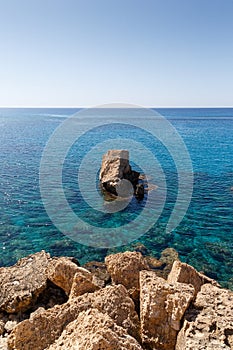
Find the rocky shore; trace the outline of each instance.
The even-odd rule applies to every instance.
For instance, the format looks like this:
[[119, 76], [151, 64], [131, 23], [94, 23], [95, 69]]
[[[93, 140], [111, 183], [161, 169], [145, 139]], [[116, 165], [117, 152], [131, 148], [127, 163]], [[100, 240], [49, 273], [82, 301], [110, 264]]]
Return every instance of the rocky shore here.
[[196, 271], [193, 267], [179, 261], [178, 255], [173, 249], [167, 248], [159, 259], [149, 256], [144, 256], [138, 251], [113, 254], [106, 257], [105, 263], [90, 262], [81, 267], [76, 259], [67, 257], [52, 257], [44, 251], [29, 256], [20, 260], [13, 267], [0, 267], [0, 350], [67, 350], [71, 349], [86, 350], [164, 350], [233, 349], [233, 292], [220, 287], [217, 282]]

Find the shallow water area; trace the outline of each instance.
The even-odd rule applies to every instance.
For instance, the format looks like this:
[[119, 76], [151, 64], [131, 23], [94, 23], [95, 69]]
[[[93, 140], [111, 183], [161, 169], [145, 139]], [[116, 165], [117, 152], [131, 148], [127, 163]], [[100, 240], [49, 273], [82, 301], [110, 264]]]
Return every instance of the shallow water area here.
[[[112, 214], [95, 210], [88, 205], [81, 196], [77, 176], [79, 167], [84, 156], [96, 143], [119, 136], [123, 138], [133, 138], [153, 151], [163, 170], [166, 178], [167, 194], [162, 214], [152, 228], [137, 239], [146, 246], [148, 253], [157, 256], [167, 247], [174, 247], [179, 253], [181, 259], [219, 281], [222, 285], [233, 288], [233, 193], [231, 189], [233, 185], [233, 109], [226, 108], [218, 109], [158, 109], [159, 113], [165, 117], [176, 129], [184, 140], [193, 164], [194, 184], [192, 199], [188, 210], [182, 221], [171, 234], [166, 233], [166, 226], [176, 201], [178, 180], [176, 168], [172, 158], [160, 142], [152, 142], [148, 135], [138, 130], [132, 130], [129, 126], [113, 125], [100, 129], [93, 130], [85, 135], [80, 142], [75, 143], [67, 154], [63, 169], [63, 179], [64, 191], [68, 202], [74, 212], [86, 221], [97, 227], [122, 227], [121, 234], [116, 245], [123, 245], [122, 247], [101, 249], [86, 246], [74, 241], [60, 232], [51, 221], [46, 212], [41, 199], [39, 180], [39, 168], [44, 147], [56, 128], [77, 111], [76, 109], [0, 109], [0, 165], [0, 266], [9, 266], [25, 255], [44, 249], [54, 255], [75, 256], [82, 263], [91, 260], [102, 260], [107, 253], [120, 250], [132, 249], [134, 242], [127, 242], [128, 231], [124, 228], [125, 223], [133, 221], [144, 209], [148, 197], [139, 203], [134, 197], [124, 210]], [[152, 189], [159, 184], [160, 178], [151, 172], [148, 176], [148, 187]], [[155, 203], [152, 199], [149, 205], [153, 216]], [[138, 226], [143, 232], [145, 224], [142, 220]], [[137, 156], [140, 165], [140, 149]], [[125, 111], [125, 119], [127, 122], [127, 111]], [[95, 181], [98, 185], [98, 176]], [[133, 164], [136, 169], [138, 164]], [[158, 189], [162, 189], [161, 184]]]

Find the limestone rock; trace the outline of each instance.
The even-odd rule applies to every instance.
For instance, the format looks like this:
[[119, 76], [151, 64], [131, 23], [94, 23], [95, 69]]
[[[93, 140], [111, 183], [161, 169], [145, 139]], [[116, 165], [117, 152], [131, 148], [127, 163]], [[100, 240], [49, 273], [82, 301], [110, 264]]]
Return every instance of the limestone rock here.
[[76, 272], [75, 276], [74, 276], [72, 285], [70, 293], [70, 298], [72, 298], [80, 296], [86, 293], [91, 293], [99, 289], [100, 289], [100, 287], [97, 283], [96, 281], [93, 281], [93, 277], [91, 273], [89, 271], [88, 274], [80, 272]]
[[100, 312], [96, 309], [90, 309], [80, 313], [76, 320], [70, 323], [63, 332], [59, 339], [52, 345], [47, 350], [69, 350], [73, 349], [86, 350], [96, 350], [100, 349], [109, 350], [142, 350], [142, 348], [138, 342], [132, 337], [128, 335], [125, 329], [119, 326], [107, 315]]
[[78, 272], [82, 272], [84, 274], [91, 274], [86, 270], [81, 267], [77, 266], [77, 264], [73, 262], [68, 258], [64, 257], [58, 257], [60, 258], [55, 258], [51, 259], [51, 260], [48, 267], [48, 279], [56, 285], [64, 290], [67, 295], [69, 295], [75, 274]]
[[137, 172], [132, 170], [129, 161], [129, 152], [126, 150], [110, 150], [103, 156], [102, 163], [99, 178], [104, 188], [112, 194], [125, 196], [130, 193], [117, 193], [122, 192], [126, 191], [127, 192], [131, 189], [127, 186], [127, 188], [121, 188], [121, 181], [124, 179], [130, 181], [134, 188], [138, 182], [139, 176], [140, 174]]
[[110, 283], [111, 277], [107, 270], [106, 264], [101, 262], [96, 261], [92, 261], [85, 264], [82, 266], [92, 273], [93, 277], [93, 281], [95, 281], [95, 277], [98, 281], [98, 285], [102, 280], [101, 287], [103, 287], [107, 284]]
[[66, 325], [75, 320], [82, 311], [85, 311], [91, 308], [95, 308], [104, 313], [108, 314], [114, 321], [117, 325], [121, 326], [130, 334], [135, 337], [138, 337], [139, 329], [139, 322], [138, 317], [134, 308], [134, 304], [123, 285], [117, 286], [110, 286], [92, 293], [88, 293], [76, 298], [70, 300], [66, 303], [38, 313], [31, 314], [30, 319], [22, 321], [12, 331], [8, 338], [8, 344], [9, 350], [41, 350], [51, 345], [55, 340], [59, 338]]
[[170, 283], [179, 282], [183, 283], [192, 284], [194, 287], [196, 295], [200, 290], [202, 285], [206, 283], [211, 283], [217, 286], [219, 286], [216, 281], [215, 281], [204, 275], [198, 272], [191, 266], [185, 263], [179, 262], [181, 261], [175, 261], [173, 265], [172, 269], [169, 275], [168, 276], [168, 282]]
[[123, 253], [111, 254], [105, 258], [105, 262], [107, 266], [108, 272], [110, 273], [113, 283], [117, 284], [121, 284], [125, 286], [129, 291], [129, 292], [136, 300], [139, 293], [139, 272], [142, 270], [149, 270], [149, 267], [145, 259], [140, 252], [130, 252], [128, 251]]
[[0, 311], [3, 310], [9, 313], [14, 313], [27, 310], [36, 300], [39, 294], [46, 288], [47, 276], [47, 270], [49, 259], [49, 254], [47, 254], [43, 251], [40, 252], [19, 260], [13, 267], [4, 267], [0, 268]]
[[149, 349], [160, 350], [173, 350], [175, 346], [177, 333], [180, 328], [180, 322], [194, 295], [194, 288], [190, 285], [178, 283], [170, 284], [165, 280], [157, 276], [155, 272], [151, 271], [140, 271], [140, 307], [141, 329], [142, 342], [145, 347]]
[[212, 284], [204, 284], [201, 288], [197, 295], [195, 302], [185, 315], [184, 324], [178, 335], [177, 339], [176, 350], [199, 350], [203, 349], [208, 350], [233, 349], [233, 291], [222, 289]]
[[162, 251], [160, 259], [159, 259], [164, 266], [163, 269], [161, 278], [162, 277], [166, 279], [172, 268], [174, 261], [179, 261], [179, 255], [177, 251], [173, 248], [167, 248]]
[[8, 350], [7, 345], [7, 337], [0, 336], [0, 350]]

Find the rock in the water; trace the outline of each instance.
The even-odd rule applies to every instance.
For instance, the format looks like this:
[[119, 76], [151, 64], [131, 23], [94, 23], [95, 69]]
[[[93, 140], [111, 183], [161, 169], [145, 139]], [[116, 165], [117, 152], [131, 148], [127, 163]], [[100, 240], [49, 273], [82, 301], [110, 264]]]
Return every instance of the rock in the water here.
[[[129, 152], [126, 150], [110, 150], [103, 156], [102, 163], [99, 178], [104, 189], [113, 194], [118, 195], [122, 197], [127, 197], [133, 194], [135, 188], [138, 183], [140, 173], [132, 170], [129, 161]], [[128, 180], [132, 185], [132, 186], [128, 183], [123, 180]], [[140, 189], [140, 193], [142, 193], [142, 189]]]
[[228, 350], [233, 349], [233, 291], [222, 289], [212, 284], [204, 284], [201, 288], [194, 303], [185, 315], [183, 326], [178, 335], [177, 339], [176, 350], [203, 350], [201, 349], [210, 350], [218, 350], [223, 349]]
[[4, 267], [0, 268], [0, 311], [2, 310], [11, 313], [22, 312], [30, 308], [42, 291], [46, 288], [47, 278], [47, 270], [50, 256], [43, 251], [19, 260], [13, 267]]
[[111, 254], [105, 258], [105, 262], [107, 266], [108, 272], [110, 273], [113, 283], [117, 284], [121, 284], [125, 286], [129, 291], [130, 295], [132, 296], [134, 300], [138, 298], [139, 294], [139, 272], [142, 270], [149, 270], [148, 264], [146, 260], [141, 253], [137, 252], [132, 252], [128, 251], [123, 253]]
[[178, 282], [190, 284], [194, 285], [195, 293], [196, 295], [200, 290], [202, 285], [206, 283], [211, 283], [217, 286], [219, 286], [215, 280], [213, 280], [206, 276], [198, 272], [191, 266], [185, 263], [183, 263], [179, 261], [175, 261], [172, 267], [171, 271], [168, 276], [168, 282], [171, 283]]
[[140, 271], [140, 308], [141, 330], [142, 342], [148, 349], [165, 350], [173, 350], [175, 346], [177, 333], [180, 329], [180, 322], [194, 295], [194, 288], [190, 285], [178, 283], [170, 284], [164, 279], [159, 277], [152, 271]]
[[128, 335], [127, 331], [123, 328], [119, 326], [106, 314], [102, 313], [96, 309], [90, 309], [79, 314], [76, 320], [72, 322], [67, 326], [58, 340], [47, 349], [50, 350], [101, 350], [99, 349], [108, 350], [143, 350], [139, 343], [132, 337]]

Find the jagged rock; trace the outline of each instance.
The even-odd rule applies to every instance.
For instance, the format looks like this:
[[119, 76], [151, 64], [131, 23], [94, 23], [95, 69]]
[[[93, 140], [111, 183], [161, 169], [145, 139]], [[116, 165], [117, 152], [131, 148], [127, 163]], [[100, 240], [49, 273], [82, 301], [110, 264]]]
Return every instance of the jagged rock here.
[[198, 293], [195, 301], [192, 306], [185, 315], [183, 326], [178, 335], [177, 339], [176, 350], [201, 350], [203, 349], [208, 350], [233, 349], [233, 291], [222, 289], [212, 284], [204, 284]]
[[166, 279], [172, 268], [174, 261], [179, 261], [179, 255], [177, 251], [173, 248], [166, 248], [161, 252], [161, 256], [160, 259], [159, 259], [164, 266], [163, 268], [162, 277]]
[[9, 313], [15, 313], [20, 311], [24, 311], [31, 307], [41, 292], [46, 288], [47, 276], [47, 270], [49, 259], [49, 254], [47, 254], [43, 251], [40, 252], [19, 260], [13, 267], [4, 267], [0, 268], [0, 311], [3, 310]]
[[3, 335], [5, 329], [5, 325], [4, 321], [0, 319], [0, 336]]
[[78, 267], [76, 263], [72, 262], [70, 258], [62, 257], [58, 257], [60, 258], [55, 258], [51, 259], [51, 260], [48, 267], [48, 279], [56, 285], [64, 290], [67, 295], [69, 295], [72, 286], [73, 280], [74, 277], [77, 272], [80, 272], [87, 275], [90, 272], [79, 266]]
[[116, 286], [109, 286], [93, 293], [85, 294], [77, 298], [71, 299], [66, 303], [41, 312], [39, 314], [35, 313], [31, 314], [30, 319], [22, 321], [12, 331], [8, 338], [8, 344], [9, 350], [41, 350], [51, 345], [55, 340], [59, 338], [65, 326], [76, 319], [81, 312], [91, 308], [95, 308], [102, 312], [107, 314], [114, 320], [116, 324], [125, 328], [127, 332], [136, 338], [139, 338], [139, 320], [134, 307], [134, 303], [128, 295], [127, 290], [121, 285]]
[[8, 350], [7, 345], [7, 337], [0, 336], [0, 350]]
[[139, 292], [139, 272], [142, 270], [149, 270], [149, 267], [145, 259], [140, 252], [130, 252], [128, 251], [123, 253], [112, 254], [106, 257], [105, 260], [108, 272], [110, 273], [113, 283], [117, 284], [121, 284], [125, 286], [129, 291], [130, 295], [132, 296], [134, 300], [138, 298]]
[[86, 293], [91, 293], [101, 288], [101, 282], [99, 286], [97, 283], [97, 281], [93, 281], [93, 277], [91, 273], [85, 274], [79, 271], [79, 272], [76, 273], [73, 279], [73, 281], [70, 293], [70, 298], [72, 298], [80, 296]]
[[168, 282], [171, 283], [178, 282], [190, 284], [194, 285], [195, 293], [196, 295], [200, 290], [202, 285], [206, 283], [211, 283], [217, 286], [219, 286], [217, 282], [202, 274], [198, 272], [191, 266], [185, 263], [179, 262], [181, 261], [175, 261], [173, 265], [172, 269], [168, 276]]
[[194, 288], [190, 285], [178, 283], [170, 284], [165, 280], [157, 276], [155, 272], [151, 271], [140, 271], [140, 308], [141, 330], [142, 342], [145, 347], [149, 349], [164, 350], [173, 350], [175, 346], [177, 333], [180, 328], [180, 322], [194, 295]]
[[111, 277], [107, 270], [106, 264], [101, 262], [96, 261], [92, 261], [85, 264], [82, 266], [92, 273], [93, 277], [93, 281], [95, 281], [95, 276], [97, 280], [98, 278], [98, 282], [99, 284], [101, 280], [102, 282], [102, 286], [103, 288], [106, 284], [110, 283]]
[[124, 197], [129, 195], [130, 190], [130, 186], [124, 186], [124, 180], [121, 187], [121, 182], [123, 179], [127, 180], [131, 182], [134, 188], [137, 185], [140, 173], [132, 170], [129, 161], [129, 152], [126, 150], [110, 150], [102, 157], [102, 163], [99, 178], [103, 187], [109, 192], [115, 195], [119, 195]]
[[59, 339], [52, 345], [47, 350], [73, 350], [77, 349], [82, 350], [96, 350], [100, 349], [107, 350], [143, 350], [139, 343], [132, 337], [128, 335], [125, 329], [119, 326], [107, 315], [100, 312], [96, 309], [91, 309], [80, 313], [76, 320], [70, 323], [63, 332]]

